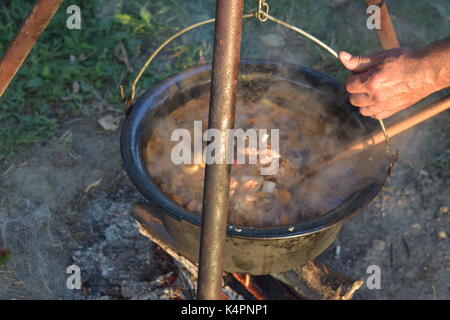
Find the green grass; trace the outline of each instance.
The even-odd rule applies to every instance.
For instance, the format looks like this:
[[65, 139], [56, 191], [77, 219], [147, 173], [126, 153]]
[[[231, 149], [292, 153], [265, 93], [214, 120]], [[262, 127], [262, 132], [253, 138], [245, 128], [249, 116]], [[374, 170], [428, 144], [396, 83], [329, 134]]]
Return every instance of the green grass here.
[[[180, 28], [189, 19], [189, 12], [180, 7], [178, 1], [126, 1], [118, 15], [97, 16], [107, 4], [115, 5], [114, 1], [73, 1], [69, 4], [78, 4], [82, 11], [82, 30], [69, 30], [64, 26], [68, 15], [64, 12], [68, 5], [65, 2], [35, 47], [0, 102], [0, 154], [9, 155], [27, 143], [38, 141], [51, 136], [59, 121], [75, 116], [93, 116], [100, 110], [106, 110], [119, 112], [123, 109], [118, 89], [121, 82], [127, 86], [132, 75], [124, 73], [125, 65], [118, 61], [116, 53], [119, 44], [123, 44], [135, 71], [143, 62], [143, 58], [168, 36]], [[0, 53], [4, 52], [34, 1], [12, 0], [9, 5], [0, 4]], [[156, 72], [149, 74], [143, 81], [143, 86], [147, 86], [195, 62], [195, 50], [193, 54], [182, 45], [177, 45], [163, 55]], [[164, 55], [174, 55], [180, 51], [186, 52], [176, 64], [169, 63], [168, 59], [164, 59]], [[74, 85], [80, 89], [73, 91]], [[178, 7], [182, 9], [173, 10]]]
[[[182, 1], [178, 0], [162, 0], [158, 1], [128, 0], [120, 7], [120, 0], [74, 1], [64, 3], [30, 55], [0, 102], [0, 155], [8, 156], [27, 144], [51, 137], [59, 124], [71, 117], [94, 117], [103, 112], [122, 112], [123, 108], [118, 89], [121, 82], [128, 89], [131, 80], [148, 55], [171, 34], [192, 23], [214, 16], [215, 0]], [[272, 14], [291, 23], [306, 29], [338, 50], [344, 49], [359, 54], [369, 53], [378, 50], [378, 43], [375, 34], [365, 28], [365, 6], [362, 0], [353, 0], [347, 5], [337, 9], [331, 8], [329, 0], [269, 0]], [[448, 18], [450, 11], [449, 0], [419, 1], [398, 0], [389, 2], [395, 21], [400, 25], [399, 31], [402, 43], [409, 46], [422, 45], [450, 34]], [[165, 50], [146, 74], [138, 87], [142, 90], [176, 72], [198, 63], [202, 59], [211, 60], [213, 26], [210, 24], [174, 42], [169, 49]], [[2, 54], [35, 1], [13, 0], [0, 4], [0, 54]], [[331, 56], [289, 31], [282, 33], [289, 36], [288, 45], [307, 51], [314, 59], [310, 66], [333, 75], [342, 80], [346, 73]], [[258, 36], [265, 33], [281, 32], [270, 23], [262, 24], [255, 21], [247, 21], [244, 28], [243, 57], [264, 58], [267, 49], [262, 46]], [[68, 30], [65, 26], [67, 15], [64, 10], [71, 4], [78, 4], [82, 11], [82, 30]], [[127, 74], [125, 65], [118, 60], [116, 53], [119, 43], [125, 47], [134, 72]], [[100, 16], [106, 7], [119, 9], [113, 14]], [[246, 0], [246, 12], [255, 7], [257, 1]], [[411, 26], [418, 28], [417, 36], [411, 35]]]

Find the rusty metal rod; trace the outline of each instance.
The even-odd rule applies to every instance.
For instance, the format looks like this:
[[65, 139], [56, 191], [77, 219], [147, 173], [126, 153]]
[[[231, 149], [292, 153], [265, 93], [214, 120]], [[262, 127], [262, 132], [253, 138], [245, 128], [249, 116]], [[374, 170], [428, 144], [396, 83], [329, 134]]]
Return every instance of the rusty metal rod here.
[[21, 28], [7, 49], [0, 62], [0, 97], [2, 97], [7, 88], [25, 60], [37, 41], [40, 35], [45, 29], [64, 0], [37, 0], [32, 10], [24, 22]]
[[377, 35], [380, 41], [382, 48], [386, 50], [399, 47], [399, 43], [395, 29], [393, 25], [391, 17], [385, 0], [364, 0], [368, 6], [372, 5], [376, 5], [380, 7], [381, 28], [376, 30]]
[[213, 61], [211, 92], [209, 115], [209, 128], [220, 129], [223, 145], [221, 157], [223, 164], [210, 164], [206, 165], [200, 248], [198, 286], [197, 299], [220, 299], [223, 279], [223, 260], [228, 214], [228, 204], [231, 164], [226, 164], [226, 157], [228, 146], [225, 130], [234, 128], [234, 118], [240, 59], [243, 7], [244, 0], [216, 0], [215, 46]]
[[[337, 162], [345, 160], [366, 149], [385, 142], [384, 132], [380, 129], [369, 135], [346, 146], [342, 151], [335, 154], [326, 156], [309, 166], [303, 167], [303, 177], [310, 177], [327, 167]], [[449, 109], [450, 109], [450, 95], [417, 111], [412, 115], [405, 119], [396, 121], [386, 126], [386, 130], [389, 136], [393, 137], [429, 119]]]

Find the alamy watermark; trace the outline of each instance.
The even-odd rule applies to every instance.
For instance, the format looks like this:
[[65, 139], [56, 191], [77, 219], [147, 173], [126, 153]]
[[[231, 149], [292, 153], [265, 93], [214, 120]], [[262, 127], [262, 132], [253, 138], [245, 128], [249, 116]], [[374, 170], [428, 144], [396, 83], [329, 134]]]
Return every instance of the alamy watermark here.
[[367, 14], [369, 14], [370, 15], [366, 23], [368, 29], [371, 30], [377, 29], [377, 30], [381, 29], [381, 10], [379, 6], [375, 5], [371, 5], [367, 7]]
[[[171, 160], [175, 165], [188, 164], [259, 164], [261, 165], [260, 171], [261, 175], [273, 175], [277, 173], [279, 166], [279, 129], [248, 129], [245, 131], [242, 129], [227, 129], [224, 137], [219, 129], [207, 129], [204, 133], [202, 129], [202, 121], [194, 121], [194, 137], [191, 137], [191, 131], [181, 128], [174, 130], [171, 135], [171, 142], [177, 141], [178, 143], [173, 148], [171, 154]], [[206, 146], [203, 151], [203, 142], [209, 142]]]
[[81, 271], [79, 266], [75, 265], [71, 265], [66, 269], [66, 273], [70, 274], [66, 281], [66, 287], [71, 290], [80, 290], [81, 288]]
[[66, 12], [66, 13], [71, 15], [66, 19], [66, 27], [70, 30], [80, 30], [81, 28], [81, 10], [79, 6], [77, 5], [71, 5], [67, 7]]
[[371, 265], [367, 267], [366, 272], [366, 273], [371, 275], [366, 279], [366, 285], [369, 290], [377, 289], [381, 289], [381, 268], [377, 265]]

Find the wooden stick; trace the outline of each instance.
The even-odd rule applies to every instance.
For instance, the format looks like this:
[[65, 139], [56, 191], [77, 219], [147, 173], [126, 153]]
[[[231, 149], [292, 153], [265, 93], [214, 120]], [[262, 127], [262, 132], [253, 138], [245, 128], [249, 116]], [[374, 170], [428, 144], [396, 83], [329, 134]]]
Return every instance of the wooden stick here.
[[246, 290], [254, 296], [256, 300], [267, 300], [260, 291], [257, 287], [253, 281], [252, 283], [251, 277], [249, 274], [245, 274], [245, 275], [237, 273], [232, 273], [232, 276], [242, 285], [246, 288]]
[[[379, 144], [385, 141], [384, 134], [381, 129], [372, 134], [352, 143], [346, 147], [340, 152], [334, 155], [329, 155], [324, 157], [320, 160], [310, 165], [303, 168], [303, 175], [309, 177], [328, 166], [348, 158], [366, 149]], [[386, 131], [391, 138], [425, 121], [441, 113], [450, 108], [450, 95], [418, 111], [408, 118], [407, 119], [399, 120], [387, 126], [386, 127]]]
[[283, 273], [271, 274], [274, 278], [279, 280], [285, 284], [298, 294], [308, 299], [319, 300], [351, 300], [354, 294], [364, 283], [362, 280], [356, 280], [332, 269], [328, 265], [316, 259], [303, 265]]
[[387, 5], [384, 0], [364, 0], [368, 6], [372, 5], [376, 5], [380, 7], [381, 29], [376, 29], [377, 35], [382, 46], [385, 50], [399, 47], [399, 43], [395, 29], [391, 19]]
[[[450, 96], [448, 96], [418, 111], [410, 117], [406, 119], [395, 122], [387, 126], [386, 129], [389, 137], [393, 137], [441, 113], [450, 108]], [[381, 129], [375, 132], [375, 133], [361, 141], [358, 141], [348, 146], [347, 150], [359, 150], [364, 149], [368, 146], [376, 145], [380, 143], [385, 141], [385, 137]]]

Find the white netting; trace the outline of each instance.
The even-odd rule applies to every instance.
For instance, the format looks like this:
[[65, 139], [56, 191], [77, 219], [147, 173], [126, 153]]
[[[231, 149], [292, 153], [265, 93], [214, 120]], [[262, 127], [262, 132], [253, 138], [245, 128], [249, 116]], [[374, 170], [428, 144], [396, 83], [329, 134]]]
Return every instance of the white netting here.
[[9, 215], [5, 212], [0, 212], [0, 247], [8, 248], [11, 252], [11, 257], [8, 262], [0, 267], [0, 299], [43, 299], [60, 298], [64, 295], [65, 275], [65, 268], [61, 261], [63, 249], [60, 241], [51, 233], [51, 221], [52, 213], [45, 203], [33, 211]]

